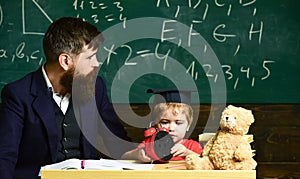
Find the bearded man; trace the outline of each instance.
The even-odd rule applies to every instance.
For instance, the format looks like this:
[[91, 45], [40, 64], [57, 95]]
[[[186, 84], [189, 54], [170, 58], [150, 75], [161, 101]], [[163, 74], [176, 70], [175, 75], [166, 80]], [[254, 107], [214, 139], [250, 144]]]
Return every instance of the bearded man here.
[[[21, 79], [6, 85], [2, 91], [2, 105], [0, 111], [0, 178], [7, 179], [37, 179], [41, 166], [63, 161], [70, 158], [89, 159], [96, 159], [98, 154], [104, 152], [104, 148], [109, 152], [104, 155], [111, 158], [119, 158], [123, 152], [127, 151], [129, 139], [114, 110], [108, 98], [104, 81], [97, 75], [99, 64], [96, 57], [99, 46], [103, 41], [103, 37], [96, 27], [78, 18], [64, 17], [54, 21], [49, 27], [43, 39], [43, 47], [46, 58], [46, 62], [36, 71], [30, 73]], [[107, 148], [97, 145], [100, 136]], [[124, 145], [120, 146], [123, 141]]]

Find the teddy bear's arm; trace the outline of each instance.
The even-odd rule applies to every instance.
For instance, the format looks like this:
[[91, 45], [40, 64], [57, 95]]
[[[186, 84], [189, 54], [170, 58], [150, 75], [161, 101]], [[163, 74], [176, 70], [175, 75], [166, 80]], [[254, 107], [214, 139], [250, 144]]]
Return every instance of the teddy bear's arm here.
[[246, 159], [252, 158], [253, 154], [252, 149], [251, 151], [251, 147], [249, 143], [243, 143], [239, 145], [234, 154], [234, 158], [238, 161], [242, 161]]
[[208, 141], [205, 145], [204, 147], [201, 155], [203, 156], [207, 156], [209, 153], [209, 152], [211, 149], [213, 145], [216, 138], [216, 135], [215, 135], [209, 140]]

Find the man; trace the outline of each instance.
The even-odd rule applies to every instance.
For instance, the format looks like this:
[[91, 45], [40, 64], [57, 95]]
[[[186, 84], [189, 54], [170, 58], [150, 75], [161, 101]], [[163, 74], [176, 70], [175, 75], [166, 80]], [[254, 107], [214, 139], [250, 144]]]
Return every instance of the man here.
[[75, 158], [96, 159], [97, 149], [96, 143], [98, 139], [97, 132], [101, 132], [103, 141], [107, 144], [110, 157], [117, 158], [121, 156], [123, 151], [114, 149], [124, 149], [124, 152], [129, 149], [122, 147], [115, 147], [116, 143], [120, 144], [120, 141], [130, 141], [113, 108], [108, 99], [105, 85], [102, 79], [96, 75], [99, 64], [96, 58], [96, 53], [103, 39], [96, 27], [78, 18], [64, 17], [53, 22], [48, 29], [43, 40], [43, 46], [46, 58], [46, 63], [34, 72], [30, 73], [21, 79], [11, 83], [5, 86], [2, 91], [2, 105], [0, 111], [0, 178], [7, 179], [17, 179], [24, 178], [29, 179], [38, 177], [41, 166], [61, 161], [70, 158]]

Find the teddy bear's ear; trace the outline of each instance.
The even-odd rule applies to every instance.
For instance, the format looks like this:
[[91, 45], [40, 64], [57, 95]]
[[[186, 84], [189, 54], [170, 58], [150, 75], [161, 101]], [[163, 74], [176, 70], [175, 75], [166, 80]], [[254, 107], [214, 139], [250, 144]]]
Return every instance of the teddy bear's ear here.
[[247, 116], [249, 123], [250, 126], [253, 122], [254, 124], [255, 119], [253, 114], [252, 111], [253, 110], [247, 110]]
[[236, 108], [236, 107], [232, 105], [228, 105], [227, 108], [228, 109], [232, 109]]

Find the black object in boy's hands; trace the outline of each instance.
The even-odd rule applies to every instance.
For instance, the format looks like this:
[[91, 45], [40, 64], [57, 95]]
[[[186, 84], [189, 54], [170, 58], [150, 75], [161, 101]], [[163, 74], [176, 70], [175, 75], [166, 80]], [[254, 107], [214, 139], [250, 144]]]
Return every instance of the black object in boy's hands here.
[[144, 131], [145, 141], [145, 149], [146, 155], [150, 157], [153, 161], [158, 162], [166, 162], [172, 158], [171, 149], [174, 145], [174, 143], [169, 133], [168, 129], [164, 128], [157, 128], [159, 129], [154, 128], [150, 128]]

